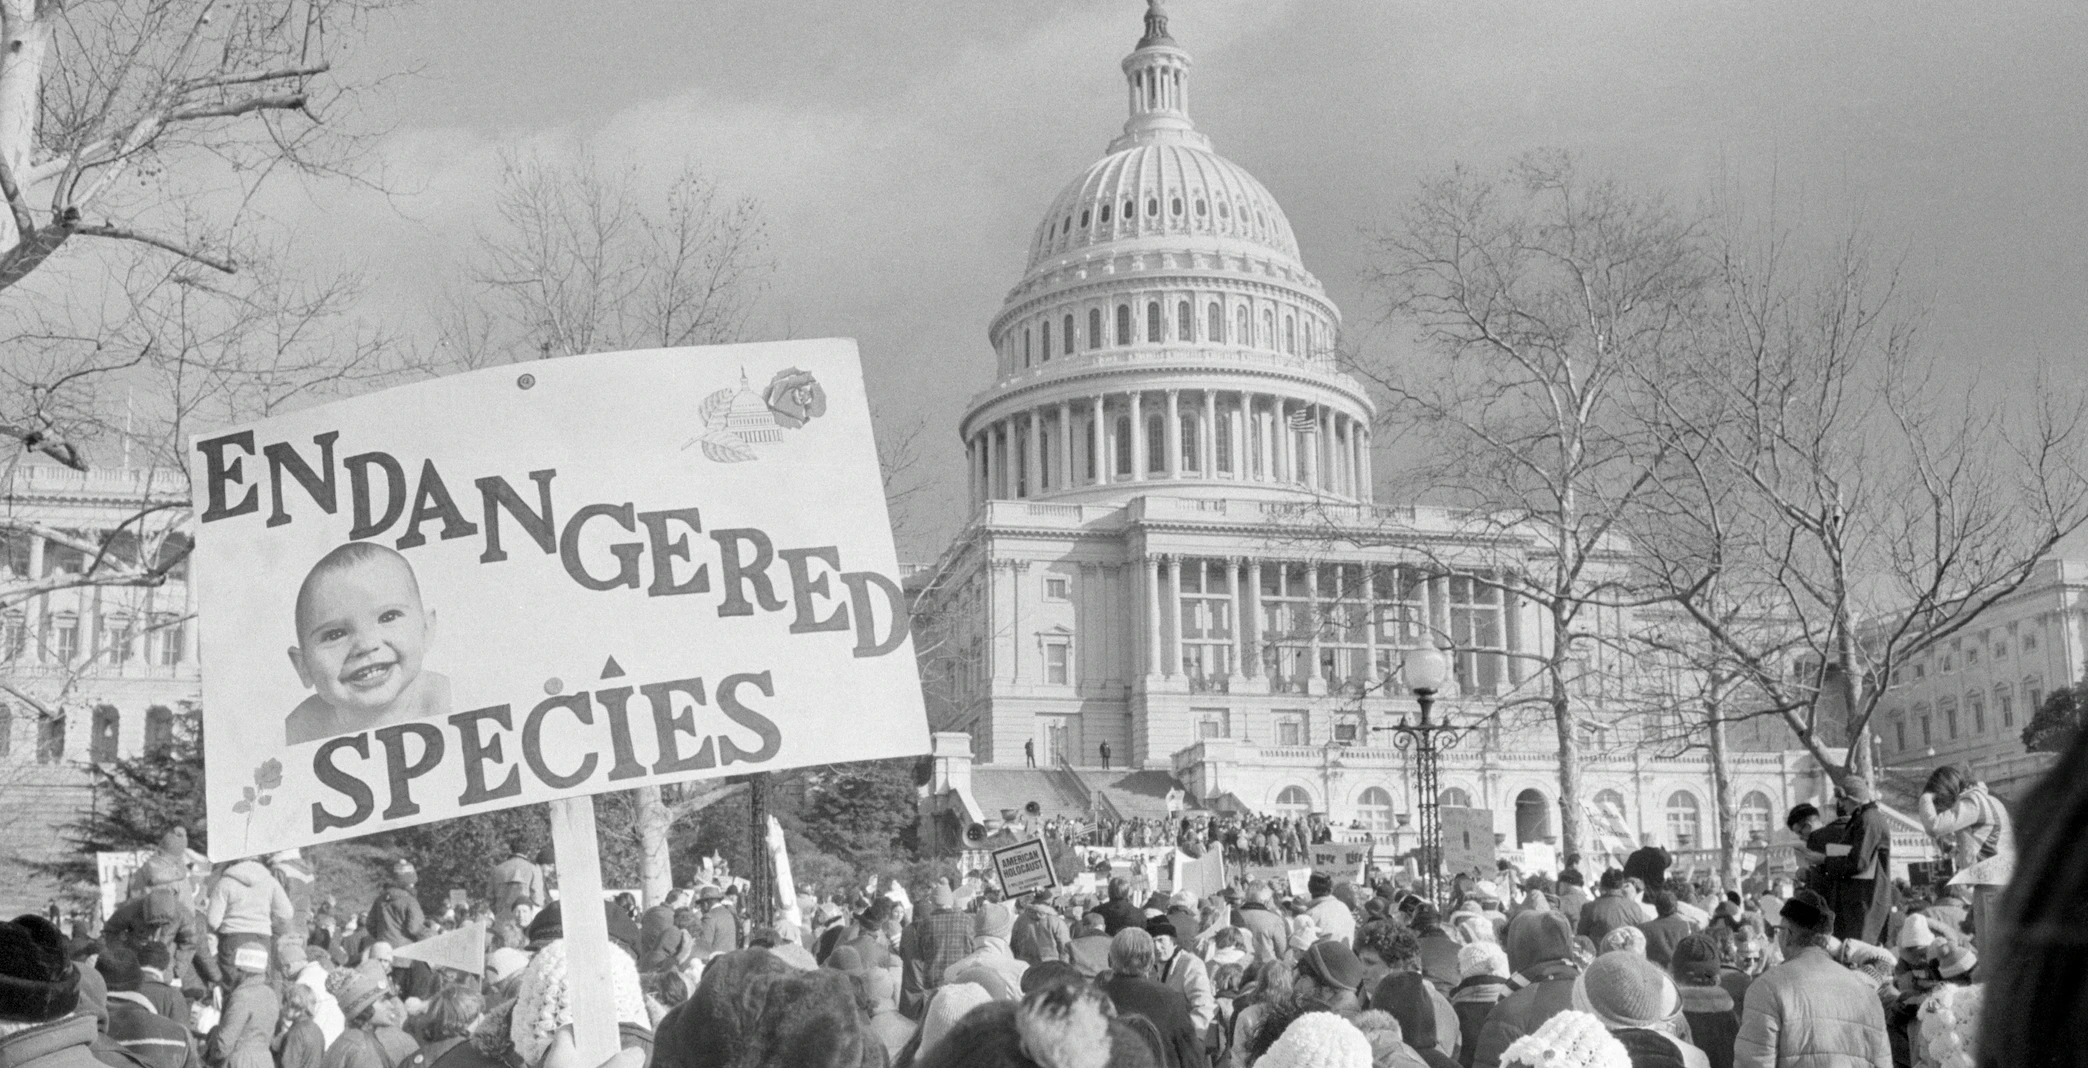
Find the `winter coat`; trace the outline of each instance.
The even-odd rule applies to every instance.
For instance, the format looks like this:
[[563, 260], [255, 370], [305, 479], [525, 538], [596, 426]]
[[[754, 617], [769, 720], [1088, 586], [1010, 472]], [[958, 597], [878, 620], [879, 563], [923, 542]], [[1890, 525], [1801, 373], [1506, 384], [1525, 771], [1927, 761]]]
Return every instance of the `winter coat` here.
[[1755, 979], [1748, 992], [1734, 1046], [1734, 1068], [1891, 1068], [1893, 1061], [1882, 1008], [1874, 983], [1837, 963], [1820, 947], [1808, 947]]
[[327, 1049], [321, 1068], [399, 1068], [418, 1048], [418, 1044], [403, 1031], [392, 1027], [352, 1028], [344, 1031]]
[[1352, 947], [1356, 931], [1354, 911], [1334, 897], [1323, 897], [1314, 900], [1304, 913], [1314, 920], [1323, 937], [1334, 939]]
[[0, 1068], [105, 1068], [92, 1049], [99, 1033], [94, 1018], [88, 1015], [75, 1014], [0, 1038]]
[[1677, 988], [1693, 1042], [1708, 1058], [1710, 1068], [1733, 1068], [1734, 1042], [1739, 1028], [1740, 1008], [1728, 991], [1721, 987], [1699, 987], [1678, 984]]
[[426, 920], [417, 897], [411, 890], [398, 886], [390, 886], [372, 904], [366, 923], [366, 929], [371, 941], [383, 941], [395, 947], [411, 944], [433, 933], [433, 926]]
[[1825, 895], [1836, 914], [1834, 935], [1839, 938], [1852, 938], [1875, 944], [1882, 942], [1885, 924], [1892, 908], [1894, 893], [1889, 864], [1891, 828], [1887, 815], [1874, 802], [1862, 805], [1848, 820], [1845, 836], [1837, 843], [1849, 846], [1847, 854], [1826, 857], [1818, 867], [1818, 874], [1826, 880], [1832, 892]]
[[1150, 1021], [1159, 1034], [1166, 1061], [1165, 1068], [1207, 1068], [1208, 1063], [1202, 1035], [1194, 1028], [1186, 998], [1177, 990], [1163, 983], [1143, 977], [1117, 976], [1101, 984], [1101, 989], [1111, 999], [1120, 1017], [1137, 1014]]
[[540, 908], [546, 901], [544, 881], [540, 868], [526, 857], [516, 853], [494, 865], [489, 874], [487, 896], [492, 901], [495, 917], [512, 918], [516, 904], [527, 904]]
[[308, 1018], [299, 1021], [283, 1032], [273, 1043], [277, 1068], [322, 1068], [326, 1045], [324, 1038], [316, 1023]]
[[738, 918], [731, 906], [721, 903], [707, 911], [694, 931], [694, 959], [707, 960], [717, 955], [730, 952], [738, 948]]
[[1167, 984], [1183, 994], [1189, 1004], [1192, 1023], [1200, 1034], [1206, 1033], [1216, 1017], [1217, 1007], [1214, 984], [1205, 963], [1192, 953], [1178, 950], [1173, 959], [1164, 966], [1163, 973]]
[[220, 1024], [210, 1035], [210, 1063], [228, 1068], [275, 1068], [271, 1044], [280, 1014], [281, 1004], [278, 995], [264, 979], [254, 978], [243, 981], [230, 992]]
[[[1011, 1002], [997, 1002], [977, 1008], [963, 1018], [926, 1056], [914, 1061], [914, 1068], [1035, 1068], [1036, 1062], [1024, 1054], [1017, 1024], [1018, 1005]], [[1153, 1060], [1146, 1043], [1121, 1020], [1111, 1020], [1109, 1027], [1110, 1050], [1106, 1064], [1111, 1068], [1163, 1068]]]
[[127, 885], [127, 897], [135, 898], [158, 886], [174, 885], [185, 893], [188, 888], [189, 872], [186, 859], [155, 851], [133, 873]]
[[1708, 1058], [1702, 1050], [1690, 1043], [1665, 1032], [1649, 1029], [1630, 1028], [1616, 1030], [1611, 1033], [1625, 1048], [1633, 1068], [1708, 1068]]
[[1069, 960], [1083, 976], [1092, 979], [1109, 970], [1108, 955], [1112, 940], [1107, 934], [1082, 935], [1069, 944]]
[[[1461, 945], [1440, 928], [1431, 928], [1419, 935], [1421, 973], [1441, 990], [1448, 992], [1459, 984], [1460, 971], [1458, 960]], [[1511, 921], [1511, 935], [1516, 925]]]
[[1578, 925], [1582, 911], [1590, 901], [1589, 896], [1584, 888], [1570, 884], [1563, 884], [1559, 893], [1559, 911], [1564, 914], [1571, 924]]
[[1628, 855], [1623, 866], [1623, 876], [1640, 878], [1648, 893], [1661, 888], [1665, 883], [1667, 870], [1672, 862], [1672, 856], [1665, 849], [1655, 846], [1644, 846]]
[[1014, 922], [1010, 945], [1013, 954], [1030, 966], [1049, 961], [1069, 960], [1072, 937], [1065, 919], [1049, 907], [1032, 904], [1023, 909]]
[[194, 1042], [185, 1025], [162, 1016], [154, 1009], [150, 1000], [135, 991], [116, 991], [111, 993], [109, 1003], [110, 1018], [106, 1031], [107, 1036], [151, 1068], [199, 1068], [201, 1062]]
[[1511, 989], [1507, 978], [1480, 975], [1465, 979], [1452, 990], [1449, 997], [1458, 1018], [1461, 1037], [1461, 1050], [1458, 1061], [1465, 1068], [1470, 1068], [1477, 1048], [1483, 1027], [1494, 1008], [1507, 996]]
[[1695, 932], [1693, 926], [1677, 912], [1637, 925], [1646, 938], [1647, 946], [1646, 958], [1664, 969], [1670, 964], [1674, 948], [1681, 940]]
[[284, 893], [291, 906], [291, 915], [288, 927], [277, 931], [277, 935], [296, 934], [301, 946], [311, 926], [317, 894], [317, 877], [310, 864], [300, 857], [286, 857], [270, 866], [269, 871]]
[[271, 937], [278, 928], [288, 930], [294, 913], [292, 904], [282, 887], [259, 860], [245, 859], [230, 865], [211, 886], [205, 916], [209, 929], [218, 935], [247, 934]]
[[1481, 1029], [1478, 1044], [1471, 1062], [1473, 1068], [1499, 1068], [1501, 1055], [1514, 1040], [1535, 1031], [1555, 1015], [1573, 1007], [1573, 987], [1580, 973], [1579, 966], [1567, 960], [1554, 960], [1541, 963], [1512, 977], [1509, 984], [1516, 988], [1496, 1006]]
[[1577, 927], [1577, 935], [1588, 938], [1599, 947], [1604, 937], [1617, 928], [1637, 926], [1643, 919], [1638, 906], [1620, 893], [1607, 893], [1588, 903], [1582, 910]]
[[1104, 917], [1106, 933], [1112, 936], [1127, 927], [1142, 927], [1144, 922], [1143, 910], [1135, 903], [1123, 898], [1113, 898], [1093, 910]]

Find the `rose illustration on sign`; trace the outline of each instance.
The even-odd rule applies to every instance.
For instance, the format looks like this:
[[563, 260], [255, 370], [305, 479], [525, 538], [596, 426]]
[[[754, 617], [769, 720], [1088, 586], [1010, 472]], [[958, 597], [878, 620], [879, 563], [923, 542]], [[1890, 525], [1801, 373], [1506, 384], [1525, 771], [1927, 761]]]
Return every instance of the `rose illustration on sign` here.
[[269, 758], [253, 771], [253, 785], [242, 787], [242, 799], [232, 805], [232, 810], [248, 817], [246, 830], [250, 834], [252, 821], [257, 807], [270, 805], [272, 798], [271, 791], [281, 787], [283, 780], [282, 764], [279, 759]]
[[758, 460], [757, 446], [782, 440], [783, 430], [796, 430], [826, 412], [825, 390], [811, 373], [792, 367], [777, 372], [763, 392], [753, 391], [743, 369], [738, 389], [726, 388], [708, 394], [698, 409], [705, 431], [683, 447], [700, 445], [704, 455], [713, 462], [730, 463]]

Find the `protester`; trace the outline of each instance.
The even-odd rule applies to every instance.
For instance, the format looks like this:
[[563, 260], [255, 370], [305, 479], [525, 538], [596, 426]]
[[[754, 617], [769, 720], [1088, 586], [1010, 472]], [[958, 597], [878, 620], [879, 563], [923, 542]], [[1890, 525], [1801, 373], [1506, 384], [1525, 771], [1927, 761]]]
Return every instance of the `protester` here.
[[229, 986], [242, 983], [231, 961], [242, 947], [259, 944], [266, 956], [272, 946], [276, 930], [289, 931], [295, 913], [289, 897], [265, 865], [251, 857], [223, 866], [211, 888], [204, 920], [216, 939], [218, 964]]
[[1628, 881], [1617, 869], [1609, 869], [1599, 877], [1600, 896], [1583, 907], [1576, 932], [1599, 945], [1609, 932], [1620, 927], [1634, 927], [1643, 921], [1634, 893], [1634, 882]]
[[1047, 890], [1033, 894], [1017, 917], [1010, 940], [1010, 949], [1017, 958], [1032, 966], [1049, 961], [1070, 961], [1072, 936], [1065, 919], [1051, 905], [1052, 894]]
[[[1932, 772], [1918, 801], [1917, 811], [1925, 829], [1947, 847], [1956, 868], [1962, 871], [1989, 859], [2011, 867], [2016, 851], [2014, 825], [2007, 809], [1967, 768], [1947, 764]], [[1973, 925], [1976, 943], [1982, 948], [1991, 948], [1995, 916], [2003, 884], [2001, 877], [1989, 877], [1973, 884]]]
[[1876, 984], [1834, 960], [1827, 947], [1837, 920], [1821, 894], [1801, 889], [1783, 906], [1780, 943], [1785, 960], [1756, 978], [1748, 991], [1735, 1043], [1734, 1068], [1842, 1068], [1851, 1065], [1890, 1068], [1892, 1055]]
[[1129, 880], [1121, 876], [1114, 876], [1107, 882], [1107, 900], [1094, 910], [1104, 917], [1106, 933], [1112, 936], [1127, 928], [1143, 928], [1143, 911], [1130, 898], [1131, 887]]
[[1976, 1056], [1979, 1068], [2077, 1068], [2088, 1061], [2088, 968], [2083, 968], [2082, 917], [2088, 914], [2088, 851], [2082, 848], [2082, 835], [2088, 831], [2088, 732], [2076, 732], [2071, 743], [2036, 788], [2021, 803], [2021, 811], [2037, 815], [2024, 823], [2012, 884], [1997, 906], [1991, 938]]
[[1479, 1043], [1472, 1059], [1473, 1068], [1498, 1068], [1504, 1051], [1517, 1039], [1537, 1031], [1549, 1018], [1571, 1007], [1574, 985], [1581, 971], [1573, 935], [1562, 917], [1547, 913], [1536, 935], [1507, 960], [1514, 973], [1509, 981], [1517, 988], [1496, 1006], [1481, 1029]]
[[900, 950], [903, 966], [902, 1009], [918, 1019], [925, 1012], [928, 1002], [942, 983], [948, 966], [971, 953], [975, 922], [971, 916], [957, 907], [955, 890], [945, 881], [938, 881], [929, 889], [930, 910], [907, 927]]
[[1837, 916], [1836, 937], [1880, 943], [1894, 900], [1890, 863], [1891, 822], [1877, 803], [1870, 783], [1859, 777], [1849, 777], [1836, 800], [1844, 823], [1840, 839], [1828, 843], [1817, 871], [1832, 892], [1823, 892], [1830, 910]]
[[189, 838], [186, 827], [174, 824], [162, 832], [155, 849], [133, 873], [127, 885], [126, 899], [135, 899], [158, 887], [169, 886], [185, 887], [189, 880], [188, 854]]
[[1265, 964], [1276, 959], [1286, 951], [1289, 938], [1288, 924], [1274, 912], [1275, 899], [1273, 890], [1266, 882], [1257, 882], [1252, 886], [1248, 901], [1239, 908], [1238, 925], [1250, 933], [1252, 940], [1252, 952], [1257, 963]]
[[1099, 912], [1088, 912], [1082, 916], [1079, 930], [1069, 945], [1069, 959], [1084, 978], [1093, 979], [1109, 969], [1108, 957], [1113, 938], [1106, 933], [1106, 920]]
[[78, 1012], [78, 971], [67, 955], [65, 938], [56, 926], [43, 916], [27, 914], [0, 925], [0, 1063], [10, 1068], [104, 1068], [92, 1048], [99, 1035], [94, 1017]]
[[508, 855], [492, 867], [488, 874], [486, 896], [491, 903], [493, 916], [500, 920], [513, 920], [525, 926], [548, 900], [542, 869], [531, 859], [529, 838], [518, 833], [507, 840]]
[[1573, 986], [1573, 1008], [1594, 1015], [1630, 1051], [1635, 1068], [1674, 1063], [1682, 1068], [1708, 1068], [1708, 1057], [1686, 1039], [1689, 1033], [1678, 991], [1666, 972], [1642, 956], [1626, 953], [1608, 953], [1591, 962]]
[[[1441, 927], [1439, 912], [1433, 904], [1422, 903], [1414, 909], [1408, 923], [1418, 937], [1418, 953], [1423, 974], [1440, 989], [1446, 991], [1462, 980], [1460, 962], [1463, 946]], [[1516, 933], [1515, 925], [1511, 923], [1510, 936]], [[1533, 929], [1533, 925], [1525, 925], [1524, 930]]]
[[[1458, 957], [1459, 980], [1449, 996], [1459, 1021], [1460, 1039], [1459, 1065], [1470, 1068], [1479, 1042], [1480, 1032], [1493, 1009], [1511, 990], [1507, 957], [1500, 946], [1482, 943], [1461, 948]], [[1532, 940], [1539, 936], [1536, 923], [1530, 926]]]
[[268, 981], [269, 959], [268, 942], [241, 943], [231, 954], [226, 974], [236, 977], [228, 992], [222, 1019], [212, 1035], [207, 1059], [210, 1063], [228, 1068], [274, 1068], [272, 1045], [281, 1013], [280, 997]]
[[1675, 894], [1660, 889], [1649, 896], [1656, 914], [1656, 919], [1636, 926], [1645, 938], [1643, 955], [1654, 965], [1664, 968], [1671, 962], [1675, 945], [1698, 929], [1678, 913], [1679, 902]]
[[1695, 934], [1682, 939], [1675, 947], [1670, 964], [1670, 972], [1676, 984], [1692, 1043], [1704, 1052], [1711, 1068], [1732, 1068], [1735, 1041], [1740, 1021], [1740, 1006], [1745, 1001], [1736, 999], [1723, 983], [1725, 972], [1716, 940], [1710, 934]]
[[1308, 894], [1311, 899], [1305, 914], [1311, 917], [1322, 936], [1344, 942], [1353, 942], [1356, 931], [1356, 919], [1350, 907], [1333, 895], [1334, 881], [1326, 872], [1314, 871], [1308, 878]]
[[1153, 977], [1157, 964], [1157, 952], [1152, 937], [1145, 931], [1134, 927], [1114, 935], [1110, 957], [1110, 974], [1099, 984], [1120, 1015], [1138, 1015], [1147, 1020], [1158, 1033], [1169, 1068], [1206, 1068], [1208, 1062], [1201, 1033], [1195, 1028], [1187, 996]]
[[718, 956], [741, 948], [737, 913], [721, 889], [714, 885], [705, 885], [698, 890], [698, 908], [703, 914], [693, 935], [691, 954], [693, 958], [706, 963]]
[[1430, 1068], [1461, 1068], [1462, 1029], [1453, 1006], [1446, 1019], [1438, 1002], [1443, 997], [1418, 972], [1400, 971], [1387, 976], [1379, 983], [1370, 1000], [1371, 1008], [1391, 1013], [1399, 1023], [1407, 1046], [1416, 1052]]
[[371, 907], [365, 927], [371, 940], [385, 942], [395, 947], [412, 943], [435, 933], [435, 927], [427, 921], [414, 891], [417, 883], [417, 871], [410, 861], [401, 857], [391, 866], [386, 886]]
[[1353, 1024], [1333, 1013], [1316, 1010], [1292, 1019], [1255, 1064], [1259, 1068], [1370, 1068], [1373, 1062], [1373, 1051], [1370, 1043]]
[[1667, 881], [1667, 871], [1672, 862], [1672, 855], [1664, 848], [1657, 845], [1653, 835], [1647, 834], [1641, 837], [1642, 846], [1627, 856], [1622, 869], [1625, 877], [1638, 879], [1644, 888], [1663, 887]]
[[1568, 1010], [1557, 1013], [1535, 1032], [1521, 1037], [1503, 1051], [1500, 1063], [1506, 1068], [1630, 1068], [1632, 1062], [1628, 1051], [1596, 1018], [1585, 1012]]
[[109, 946], [99, 957], [96, 965], [108, 989], [108, 1019], [104, 1033], [149, 1068], [196, 1068], [201, 1062], [195, 1042], [184, 1023], [162, 1016], [153, 1001], [140, 992], [146, 977], [136, 955], [125, 946]]
[[283, 997], [282, 1025], [271, 1046], [277, 1068], [321, 1068], [326, 1050], [326, 1040], [313, 1016], [318, 999], [311, 988], [293, 981], [288, 987]]

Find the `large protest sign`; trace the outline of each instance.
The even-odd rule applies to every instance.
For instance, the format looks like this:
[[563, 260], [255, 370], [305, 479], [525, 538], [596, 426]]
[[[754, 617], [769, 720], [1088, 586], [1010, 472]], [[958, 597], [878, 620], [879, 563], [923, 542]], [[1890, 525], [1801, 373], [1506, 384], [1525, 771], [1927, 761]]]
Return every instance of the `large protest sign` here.
[[191, 455], [199, 518], [195, 569], [202, 607], [207, 795], [211, 847], [221, 860], [480, 812], [636, 786], [928, 752], [928, 736], [858, 360], [852, 341], [828, 340], [578, 356], [470, 372], [197, 436]]
[[1443, 873], [1447, 877], [1470, 872], [1490, 878], [1496, 870], [1496, 844], [1493, 830], [1494, 822], [1492, 810], [1447, 806], [1438, 809], [1443, 845]]
[[1048, 848], [1041, 839], [1030, 839], [993, 851], [991, 858], [1003, 895], [1013, 896], [1040, 890], [1048, 890], [1057, 886], [1057, 879], [1051, 865]]

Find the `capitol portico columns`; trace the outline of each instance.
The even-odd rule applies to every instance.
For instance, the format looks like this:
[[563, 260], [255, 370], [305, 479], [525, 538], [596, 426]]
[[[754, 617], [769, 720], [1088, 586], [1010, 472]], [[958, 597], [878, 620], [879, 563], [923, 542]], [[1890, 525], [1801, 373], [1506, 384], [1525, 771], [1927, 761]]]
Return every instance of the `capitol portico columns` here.
[[1160, 598], [1159, 560], [1154, 554], [1146, 553], [1142, 560], [1144, 574], [1143, 589], [1146, 611], [1142, 614], [1146, 632], [1146, 655], [1145, 674], [1149, 676], [1158, 673], [1162, 655], [1159, 624]]
[[1073, 444], [1071, 402], [1067, 400], [1061, 400], [1058, 406], [1057, 419], [1057, 440], [1058, 474], [1055, 488], [1068, 489], [1079, 483], [1073, 474], [1075, 449]]
[[[1182, 555], [1168, 554], [1163, 558], [1167, 568], [1166, 599], [1164, 610], [1156, 628], [1163, 655], [1160, 675], [1172, 677], [1180, 665], [1180, 602]], [[1167, 640], [1170, 633], [1174, 636], [1172, 641]]]
[[1180, 478], [1182, 473], [1181, 431], [1178, 390], [1168, 388], [1165, 392], [1166, 401], [1165, 418], [1163, 426], [1162, 452], [1166, 477], [1172, 480]]
[[1092, 418], [1090, 424], [1090, 456], [1095, 470], [1094, 484], [1105, 484], [1112, 480], [1113, 467], [1105, 447], [1105, 397], [1098, 393], [1092, 399]]
[[1218, 473], [1217, 454], [1217, 399], [1215, 390], [1207, 388], [1204, 392], [1204, 413], [1201, 423], [1201, 475], [1207, 479], [1216, 478]]

